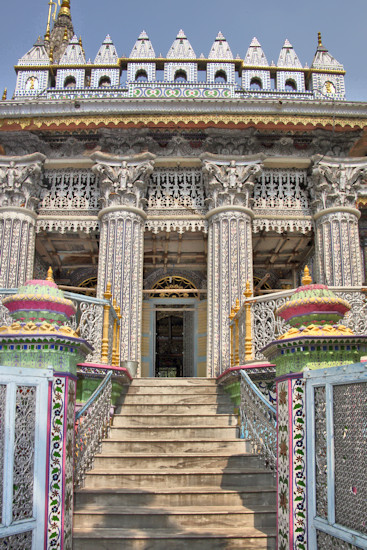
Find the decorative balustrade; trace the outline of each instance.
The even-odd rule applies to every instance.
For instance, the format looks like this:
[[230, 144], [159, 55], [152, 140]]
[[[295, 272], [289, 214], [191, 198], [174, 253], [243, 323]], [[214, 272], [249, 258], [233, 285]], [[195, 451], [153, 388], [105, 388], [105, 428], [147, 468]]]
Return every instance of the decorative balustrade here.
[[[230, 317], [231, 335], [231, 366], [242, 365], [252, 360], [266, 360], [262, 354], [261, 349], [287, 331], [291, 327], [281, 318], [275, 315], [275, 311], [286, 302], [294, 292], [294, 289], [256, 297], [246, 296], [243, 305]], [[342, 324], [352, 329], [356, 335], [367, 334], [367, 305], [366, 296], [361, 287], [329, 287], [333, 292], [349, 302], [352, 307], [349, 313], [344, 317]]]
[[276, 418], [276, 409], [271, 405], [269, 400], [255, 384], [244, 370], [241, 370], [241, 394], [240, 409], [241, 437], [250, 439], [255, 452], [262, 455], [265, 461], [266, 466], [275, 472], [276, 470], [276, 447], [277, 441]]
[[[111, 305], [111, 293], [107, 292], [107, 298], [101, 299], [81, 295], [65, 291], [64, 293], [65, 297], [71, 300], [76, 308], [76, 314], [72, 316], [68, 324], [84, 339], [93, 346], [93, 350], [86, 358], [86, 362], [108, 364], [115, 366], [119, 366], [119, 349], [120, 321], [121, 317], [119, 308]], [[2, 305], [2, 300], [7, 296], [15, 293], [18, 289], [0, 289], [0, 326], [10, 325], [14, 322], [10, 316], [7, 308]]]
[[96, 215], [100, 209], [100, 191], [97, 183], [95, 174], [89, 170], [61, 169], [63, 170], [46, 170], [44, 178], [45, 187], [42, 194], [39, 209], [39, 214], [56, 214], [59, 216], [64, 213], [69, 215], [75, 212], [78, 216], [87, 214]]
[[79, 487], [83, 484], [86, 472], [92, 468], [95, 455], [101, 452], [102, 439], [108, 436], [110, 426], [112, 387], [112, 370], [105, 377], [99, 386], [84, 406], [76, 415], [75, 435], [74, 458], [74, 483], [75, 487]]

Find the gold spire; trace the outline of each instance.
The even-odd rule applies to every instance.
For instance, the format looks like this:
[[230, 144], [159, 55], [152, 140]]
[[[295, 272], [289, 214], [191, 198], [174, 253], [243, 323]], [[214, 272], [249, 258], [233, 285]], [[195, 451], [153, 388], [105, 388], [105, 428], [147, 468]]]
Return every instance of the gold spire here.
[[82, 38], [80, 35], [79, 40], [79, 44], [81, 48], [84, 55], [85, 55], [85, 53], [82, 42]]
[[58, 15], [61, 16], [61, 15], [65, 15], [69, 17], [71, 17], [70, 4], [70, 0], [63, 0], [60, 10]]
[[318, 47], [323, 47], [321, 35], [321, 32], [318, 32]]
[[53, 57], [53, 47], [50, 48], [49, 57], [50, 61], [52, 64], [54, 60]]
[[54, 282], [53, 271], [51, 265], [48, 270], [47, 275], [46, 281], [49, 281]]
[[69, 42], [68, 34], [68, 30], [66, 26], [65, 28], [63, 39], [63, 41]]
[[306, 286], [312, 284], [312, 278], [311, 278], [308, 266], [305, 266], [303, 276], [301, 281], [303, 286]]
[[52, 14], [53, 1], [51, 0], [49, 0], [49, 4], [48, 2], [49, 7], [47, 23], [45, 38], [45, 41], [49, 41], [50, 39], [50, 25]]
[[2, 96], [2, 100], [5, 101], [7, 98], [7, 88], [5, 88]]

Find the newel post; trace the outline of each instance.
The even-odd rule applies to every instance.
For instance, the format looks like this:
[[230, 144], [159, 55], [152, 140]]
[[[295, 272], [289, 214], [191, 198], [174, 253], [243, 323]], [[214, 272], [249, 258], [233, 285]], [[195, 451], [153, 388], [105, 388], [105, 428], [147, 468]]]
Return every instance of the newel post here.
[[361, 355], [365, 352], [367, 336], [355, 336], [350, 329], [338, 323], [351, 307], [348, 303], [331, 292], [326, 285], [313, 284], [306, 266], [301, 285], [287, 302], [276, 311], [291, 327], [286, 333], [266, 346], [262, 351], [268, 360], [276, 364], [277, 410], [277, 534], [277, 550], [317, 550], [308, 543], [308, 523], [312, 518], [308, 518], [307, 491], [308, 487], [307, 456], [309, 448], [306, 438], [306, 427], [309, 420], [306, 414], [306, 379], [304, 371], [345, 365], [359, 361]]
[[41, 522], [44, 528], [44, 545], [36, 547], [33, 541], [32, 550], [51, 549], [72, 550], [74, 436], [75, 423], [76, 367], [91, 350], [91, 346], [77, 335], [73, 329], [66, 325], [67, 321], [76, 312], [72, 302], [66, 298], [54, 283], [51, 267], [46, 280], [30, 280], [20, 287], [17, 293], [4, 299], [3, 303], [8, 309], [14, 321], [10, 326], [0, 328], [0, 364], [4, 366], [31, 369], [53, 369], [53, 380], [49, 382], [47, 410], [39, 411], [43, 415], [47, 415], [47, 437], [43, 438], [46, 446], [46, 485], [43, 480], [35, 480], [39, 492], [44, 486], [44, 513], [42, 517], [35, 518], [37, 522]]

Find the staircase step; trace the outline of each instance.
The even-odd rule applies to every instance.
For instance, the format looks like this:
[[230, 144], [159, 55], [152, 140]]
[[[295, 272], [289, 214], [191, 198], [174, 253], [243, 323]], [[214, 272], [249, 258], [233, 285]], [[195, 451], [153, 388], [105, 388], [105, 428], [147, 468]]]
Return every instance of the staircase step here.
[[121, 487], [131, 488], [135, 487], [142, 488], [147, 485], [151, 487], [176, 487], [199, 486], [226, 487], [244, 487], [246, 484], [264, 486], [272, 483], [272, 474], [266, 470], [254, 469], [217, 469], [213, 468], [204, 470], [196, 469], [182, 471], [178, 470], [169, 470], [162, 472], [162, 470], [136, 470], [132, 471], [120, 470], [115, 469], [114, 471], [95, 468], [86, 474], [85, 483], [85, 488], [123, 488]]
[[183, 531], [173, 528], [169, 530], [146, 530], [95, 528], [74, 529], [74, 539], [73, 550], [125, 550], [225, 550], [234, 550], [238, 549], [247, 550], [276, 550], [276, 534], [274, 529], [267, 529], [259, 530], [254, 528], [242, 529], [233, 527], [229, 529], [210, 529], [204, 528], [187, 531]]
[[166, 506], [170, 507], [181, 506], [210, 506], [214, 503], [218, 506], [238, 506], [242, 504], [247, 507], [263, 505], [268, 506], [276, 506], [276, 491], [273, 485], [261, 487], [255, 486], [247, 486], [243, 488], [193, 487], [176, 488], [153, 488], [146, 486], [142, 489], [135, 488], [91, 489], [84, 488], [77, 491], [75, 497], [75, 508], [90, 506], [127, 506], [131, 507], [144, 506]]
[[148, 414], [143, 414], [139, 415], [133, 414], [118, 414], [113, 417], [113, 426], [118, 427], [151, 426], [163, 425], [168, 426], [179, 426], [183, 425], [190, 426], [203, 426], [207, 425], [218, 426], [237, 426], [237, 416], [232, 414], [216, 414], [171, 414], [157, 414], [153, 416]]
[[187, 377], [173, 378], [163, 377], [161, 378], [135, 378], [131, 383], [130, 387], [139, 386], [148, 386], [152, 388], [159, 387], [163, 385], [180, 386], [178, 387], [187, 386], [204, 386], [211, 385], [219, 388], [216, 378], [195, 378]]
[[233, 414], [233, 405], [227, 402], [222, 404], [214, 403], [216, 404], [191, 403], [176, 404], [174, 403], [148, 403], [141, 401], [142, 402], [132, 403], [124, 402], [122, 406], [116, 409], [116, 413], [125, 413], [129, 415], [148, 415], [153, 416], [157, 414], [164, 414], [168, 415], [173, 414], [191, 415], [214, 414]]
[[105, 454], [97, 455], [94, 461], [94, 467], [98, 469], [105, 469], [109, 468], [121, 470], [125, 468], [130, 471], [137, 469], [173, 469], [187, 469], [200, 468], [204, 469], [211, 468], [224, 468], [228, 467], [233, 468], [255, 468], [261, 464], [259, 457], [253, 454], [242, 454], [236, 455], [225, 453], [220, 454], [216, 453], [210, 454], [192, 454], [188, 453], [184, 454], [150, 454], [147, 456], [144, 454]]
[[74, 524], [76, 528], [100, 528], [163, 529], [174, 527], [180, 529], [203, 527], [214, 528], [218, 525], [225, 527], [255, 527], [259, 528], [273, 526], [275, 519], [275, 508], [262, 507], [246, 508], [242, 506], [225, 508], [210, 506], [204, 509], [192, 507], [169, 509], [160, 509], [149, 507], [132, 509], [127, 507], [92, 507], [75, 511], [74, 518]]
[[227, 451], [233, 453], [247, 453], [251, 452], [251, 443], [245, 440], [229, 438], [217, 439], [206, 439], [194, 438], [182, 440], [183, 439], [160, 439], [156, 438], [152, 439], [151, 437], [142, 439], [136, 438], [128, 440], [117, 440], [107, 439], [103, 440], [103, 453], [109, 454], [128, 453], [147, 453], [148, 455], [158, 453], [199, 453]]
[[177, 391], [170, 393], [147, 393], [146, 395], [138, 394], [133, 394], [129, 392], [123, 395], [123, 405], [128, 404], [190, 404], [194, 405], [198, 404], [215, 405], [224, 405], [230, 403], [228, 395], [218, 395], [217, 393], [209, 394], [202, 390], [203, 393], [183, 395]]
[[227, 395], [221, 389], [219, 390], [214, 384], [210, 385], [173, 385], [171, 384], [161, 383], [157, 386], [137, 385], [132, 384], [128, 389], [128, 395], [151, 395], [154, 390], [154, 395], [163, 394], [171, 394], [190, 395], [194, 396], [199, 394], [214, 395], [221, 395], [223, 396]]
[[215, 438], [235, 438], [237, 434], [237, 427], [235, 426], [216, 427], [208, 426], [183, 426], [175, 427], [171, 426], [133, 427], [117, 427], [113, 426], [111, 429], [110, 434], [111, 439], [125, 440], [128, 439], [141, 438], [143, 439], [147, 437], [154, 438], [166, 438], [164, 439], [177, 438], [202, 438], [206, 439]]

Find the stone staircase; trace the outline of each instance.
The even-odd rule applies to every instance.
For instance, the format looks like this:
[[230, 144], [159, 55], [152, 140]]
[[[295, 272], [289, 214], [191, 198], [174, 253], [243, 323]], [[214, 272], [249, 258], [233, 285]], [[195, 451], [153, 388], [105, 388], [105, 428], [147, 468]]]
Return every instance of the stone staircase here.
[[251, 453], [249, 443], [236, 438], [236, 420], [229, 398], [216, 384], [216, 379], [167, 379], [135, 379], [125, 395], [114, 419], [109, 439], [103, 442], [102, 454], [96, 456], [94, 469], [87, 473], [85, 487], [77, 491], [75, 499], [73, 549], [78, 550], [161, 550], [276, 549], [275, 481], [273, 475], [263, 468], [260, 459]]

